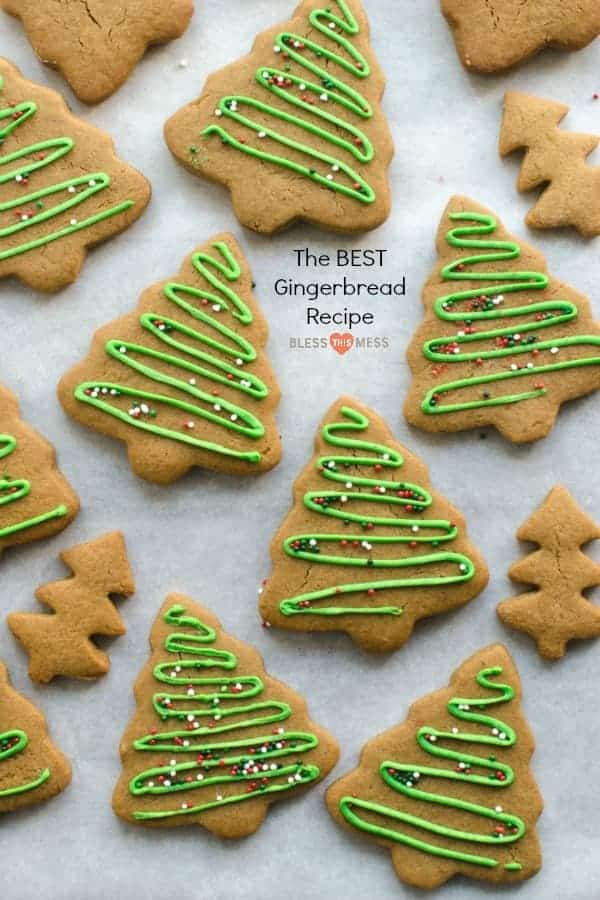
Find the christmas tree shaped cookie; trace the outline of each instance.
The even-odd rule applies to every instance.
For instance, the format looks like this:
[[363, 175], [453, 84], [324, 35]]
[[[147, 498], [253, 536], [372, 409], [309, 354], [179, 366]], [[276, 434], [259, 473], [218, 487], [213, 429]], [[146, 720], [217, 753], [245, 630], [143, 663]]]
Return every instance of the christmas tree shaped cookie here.
[[521, 686], [516, 668], [504, 647], [495, 644], [476, 653], [455, 671], [448, 687], [427, 695], [412, 705], [405, 722], [370, 740], [362, 750], [359, 767], [333, 784], [327, 792], [327, 806], [336, 821], [353, 832], [372, 839], [391, 851], [393, 865], [400, 880], [425, 890], [438, 887], [456, 875], [502, 883], [519, 882], [536, 874], [542, 862], [535, 826], [542, 809], [542, 800], [529, 766], [535, 742], [521, 710]]
[[45, 439], [22, 421], [16, 397], [0, 385], [0, 555], [7, 547], [49, 537], [61, 531], [69, 525], [79, 511], [79, 499], [57, 468], [54, 449]]
[[193, 0], [172, 0], [167, 4], [162, 0], [89, 0], [80, 3], [60, 2], [53, 0], [0, 0], [0, 8], [21, 19], [33, 48], [43, 62], [61, 71], [79, 98], [87, 103], [95, 103], [108, 97], [125, 82], [145, 52], [149, 45], [166, 43], [182, 35], [189, 23], [193, 12]]
[[0, 813], [10, 812], [48, 800], [62, 791], [71, 781], [71, 769], [67, 760], [50, 741], [44, 717], [35, 707], [11, 686], [5, 666], [0, 661]]
[[71, 577], [39, 587], [35, 594], [39, 601], [53, 610], [53, 615], [43, 614], [11, 613], [8, 617], [9, 628], [30, 655], [29, 674], [33, 681], [47, 683], [58, 675], [87, 679], [96, 678], [107, 673], [110, 667], [109, 656], [97, 647], [90, 638], [94, 635], [117, 636], [126, 633], [126, 627], [111, 600], [112, 595], [130, 596], [136, 589], [128, 561], [123, 533], [112, 532], [97, 539], [62, 552], [59, 558], [74, 572]]
[[274, 415], [280, 393], [264, 351], [269, 329], [252, 294], [252, 277], [240, 248], [230, 234], [218, 235], [187, 257], [177, 275], [171, 280], [154, 285], [143, 292], [136, 310], [98, 330], [89, 354], [61, 380], [58, 396], [69, 414], [90, 428], [126, 442], [131, 466], [138, 475], [152, 482], [171, 483], [195, 466], [240, 475], [258, 474], [275, 466], [280, 458], [280, 442]]
[[499, 617], [509, 626], [526, 633], [536, 640], [539, 654], [548, 659], [558, 659], [564, 655], [569, 640], [596, 637], [600, 635], [600, 608], [586, 599], [582, 591], [600, 584], [600, 567], [581, 551], [581, 547], [589, 542], [600, 538], [600, 527], [587, 516], [563, 486], [555, 486], [537, 510], [521, 527], [517, 533], [518, 538], [538, 545], [539, 549], [523, 558], [511, 568], [509, 574], [512, 579], [532, 586], [528, 592], [501, 602], [497, 609]]
[[[502, 157], [522, 148], [526, 151], [518, 182], [518, 191], [525, 192], [541, 186], [544, 191], [526, 217], [527, 224], [535, 228], [575, 227], [584, 237], [593, 237], [600, 234], [600, 167], [586, 164], [587, 158], [600, 143], [600, 135], [580, 134], [560, 130], [559, 125], [570, 109], [564, 104], [531, 96], [517, 92], [508, 92], [505, 97], [499, 150]], [[600, 3], [597, 14], [600, 22]]]
[[163, 606], [150, 635], [152, 655], [135, 684], [136, 711], [120, 743], [123, 771], [112, 800], [116, 814], [130, 821], [157, 827], [200, 825], [222, 838], [240, 838], [254, 833], [262, 823], [272, 802], [294, 796], [324, 778], [337, 762], [338, 750], [335, 740], [310, 720], [304, 700], [286, 685], [266, 674], [259, 652], [223, 632], [215, 616], [185, 596], [171, 595]]
[[437, 235], [438, 262], [423, 289], [425, 319], [413, 337], [407, 353], [413, 379], [404, 414], [410, 423], [428, 431], [459, 431], [491, 425], [512, 442], [523, 443], [540, 439], [550, 433], [561, 404], [600, 388], [600, 326], [593, 319], [587, 298], [549, 274], [543, 255], [528, 245], [515, 239], [491, 212], [468, 198], [456, 196], [450, 201], [443, 215]]
[[370, 46], [368, 22], [360, 0], [303, 0], [290, 21], [259, 34], [249, 55], [210, 76], [199, 99], [177, 112], [166, 125], [166, 140], [176, 159], [194, 173], [226, 186], [231, 192], [234, 208], [241, 224], [268, 235], [299, 219], [341, 232], [358, 232], [375, 228], [388, 218], [390, 203], [387, 171], [393, 155], [393, 142], [380, 103], [384, 88], [384, 78]]
[[23, 78], [17, 68], [0, 58], [0, 278], [15, 276], [35, 289], [51, 292], [59, 290], [76, 279], [83, 265], [87, 248], [110, 238], [128, 227], [141, 215], [150, 198], [150, 186], [143, 176], [116, 156], [112, 140], [105, 134], [71, 114], [60, 95]]
[[417, 620], [462, 606], [478, 595], [487, 584], [488, 574], [484, 560], [467, 539], [462, 515], [439, 494], [432, 492], [426, 466], [396, 441], [384, 421], [369, 409], [350, 397], [342, 397], [329, 409], [317, 433], [314, 456], [293, 487], [293, 507], [274, 538], [271, 549], [274, 570], [261, 591], [260, 611], [267, 624], [293, 630], [309, 631], [344, 630], [363, 650], [394, 651], [407, 641]]
[[523, 0], [495, 0], [491, 3], [484, 0], [441, 0], [441, 9], [451, 28], [460, 58], [468, 70], [486, 73], [501, 71], [520, 63], [546, 47], [555, 47], [566, 50], [578, 50], [590, 43], [600, 32], [600, 7], [596, 0]]

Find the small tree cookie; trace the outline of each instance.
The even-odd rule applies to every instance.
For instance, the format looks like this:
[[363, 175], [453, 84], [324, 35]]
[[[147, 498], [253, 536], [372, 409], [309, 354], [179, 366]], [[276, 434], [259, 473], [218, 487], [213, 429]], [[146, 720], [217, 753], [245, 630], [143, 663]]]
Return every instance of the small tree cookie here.
[[294, 690], [266, 674], [259, 652], [222, 631], [221, 623], [207, 610], [182, 595], [170, 595], [161, 609], [150, 636], [152, 654], [134, 686], [137, 708], [121, 741], [122, 774], [112, 799], [116, 814], [129, 821], [159, 828], [199, 824], [223, 839], [249, 836], [260, 827], [272, 802], [294, 796], [324, 778], [338, 761], [336, 740], [310, 720], [305, 702]]
[[504, 647], [495, 644], [476, 653], [453, 673], [449, 686], [426, 696], [411, 705], [405, 722], [368, 741], [362, 751], [358, 768], [330, 786], [326, 796], [329, 810], [337, 823], [389, 849], [398, 878], [412, 886], [428, 889], [438, 887], [457, 875], [499, 883], [518, 883], [536, 874], [542, 864], [535, 824], [542, 810], [542, 800], [529, 766], [535, 743], [521, 708], [521, 687], [516, 667]]
[[550, 274], [542, 253], [514, 237], [489, 210], [466, 197], [452, 197], [443, 215], [437, 234], [438, 262], [423, 288], [424, 319], [412, 339], [407, 354], [413, 378], [404, 413], [410, 423], [427, 431], [459, 431], [491, 425], [512, 442], [523, 443], [547, 436], [563, 403], [600, 389], [600, 324], [593, 319], [588, 299]]
[[73, 571], [71, 577], [37, 588], [36, 599], [53, 610], [54, 614], [12, 613], [7, 618], [10, 629], [29, 654], [29, 675], [33, 681], [46, 683], [59, 675], [75, 678], [92, 679], [107, 673], [110, 667], [109, 656], [97, 647], [90, 638], [95, 635], [120, 636], [126, 632], [125, 626], [111, 600], [112, 595], [128, 597], [135, 592], [134, 579], [128, 562], [124, 538], [121, 532], [112, 532], [97, 539], [62, 552], [59, 558]]
[[397, 649], [409, 639], [417, 620], [463, 606], [479, 594], [487, 584], [488, 574], [484, 560], [468, 540], [463, 516], [439, 494], [431, 489], [426, 466], [396, 441], [383, 419], [351, 397], [342, 397], [329, 409], [317, 433], [315, 455], [293, 486], [294, 505], [272, 541], [273, 570], [261, 593], [260, 610], [266, 623], [287, 629], [304, 631], [343, 630], [364, 650], [382, 652]]
[[523, 558], [510, 569], [509, 574], [512, 579], [532, 586], [528, 592], [500, 603], [496, 611], [504, 623], [531, 636], [536, 642], [540, 656], [554, 660], [564, 656], [569, 640], [596, 637], [600, 635], [600, 609], [583, 596], [584, 590], [600, 584], [600, 566], [583, 553], [580, 548], [589, 542], [600, 538], [600, 527], [582, 510], [564, 487], [555, 486], [538, 509], [521, 527], [517, 533], [519, 540], [537, 544], [539, 549]]
[[13, 811], [48, 800], [58, 794], [70, 783], [71, 769], [68, 761], [53, 744], [48, 736], [46, 722], [43, 716], [32, 703], [20, 694], [11, 686], [5, 666], [0, 661], [0, 813]]
[[227, 186], [231, 193], [235, 213], [243, 225], [268, 235], [300, 219], [341, 232], [360, 232], [378, 227], [390, 213], [390, 192], [387, 173], [394, 151], [389, 128], [380, 104], [385, 82], [370, 45], [368, 20], [360, 0], [302, 0], [290, 21], [268, 29], [257, 37], [250, 54], [209, 76], [201, 96], [175, 114], [166, 124], [166, 141], [175, 158], [193, 173]]
[[[505, 96], [499, 149], [502, 157], [521, 149], [526, 151], [518, 181], [518, 190], [525, 193], [543, 185], [541, 196], [525, 218], [530, 227], [543, 229], [572, 226], [588, 239], [600, 234], [600, 166], [586, 165], [586, 159], [600, 143], [600, 136], [559, 130], [559, 124], [570, 110], [566, 104], [509, 91]], [[597, 14], [600, 18], [600, 3]]]
[[0, 556], [7, 547], [49, 537], [61, 531], [71, 523], [79, 511], [79, 499], [57, 468], [54, 449], [48, 441], [30, 427], [20, 418], [18, 402], [13, 394], [0, 385]]

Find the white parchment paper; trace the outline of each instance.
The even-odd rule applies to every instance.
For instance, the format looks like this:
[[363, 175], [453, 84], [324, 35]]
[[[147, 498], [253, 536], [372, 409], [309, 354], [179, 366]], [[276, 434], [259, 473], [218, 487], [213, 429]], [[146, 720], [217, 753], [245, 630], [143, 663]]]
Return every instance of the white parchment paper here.
[[[500, 161], [496, 148], [503, 91], [512, 87], [571, 103], [569, 129], [600, 130], [600, 104], [590, 98], [600, 89], [599, 42], [578, 53], [547, 52], [508, 76], [481, 78], [463, 72], [436, 0], [367, 0], [374, 44], [389, 81], [384, 103], [398, 148], [392, 169], [394, 214], [378, 232], [348, 240], [300, 226], [270, 240], [240, 229], [224, 191], [192, 177], [173, 162], [161, 136], [165, 118], [199, 93], [208, 73], [247, 52], [255, 32], [289, 16], [294, 0], [197, 0], [194, 22], [182, 40], [150, 52], [118, 94], [93, 109], [79, 105], [61, 78], [37, 61], [18, 23], [0, 12], [0, 53], [16, 62], [27, 76], [61, 90], [78, 113], [113, 134], [120, 153], [153, 181], [154, 198], [144, 217], [124, 235], [91, 253], [79, 282], [56, 296], [43, 298], [12, 282], [0, 285], [0, 380], [18, 393], [24, 416], [56, 443], [62, 468], [81, 495], [83, 510], [71, 528], [56, 539], [6, 553], [0, 565], [0, 612], [35, 608], [34, 587], [65, 574], [56, 557], [60, 550], [118, 527], [125, 531], [138, 585], [137, 595], [121, 605], [129, 634], [111, 644], [112, 670], [100, 683], [33, 687], [26, 674], [27, 660], [4, 626], [0, 627], [0, 656], [8, 664], [16, 687], [31, 696], [48, 715], [52, 736], [73, 761], [73, 786], [48, 805], [3, 818], [0, 824], [0, 891], [4, 900], [99, 900], [107, 897], [190, 900], [331, 900], [422, 896], [397, 881], [386, 852], [337, 829], [323, 806], [323, 784], [298, 800], [274, 805], [262, 830], [246, 841], [226, 845], [198, 828], [154, 831], [124, 824], [113, 815], [109, 799], [119, 771], [118, 742], [133, 708], [132, 683], [147, 657], [147, 632], [166, 593], [177, 588], [212, 607], [228, 629], [261, 649], [269, 670], [308, 696], [312, 714], [338, 737], [344, 755], [332, 778], [355, 766], [363, 742], [402, 719], [411, 700], [441, 685], [462, 660], [484, 644], [502, 639], [516, 658], [525, 686], [525, 709], [539, 742], [533, 765], [547, 804], [538, 827], [546, 858], [541, 874], [514, 892], [524, 900], [595, 900], [600, 894], [598, 747], [600, 740], [597, 683], [600, 644], [587, 641], [554, 665], [541, 662], [528, 638], [505, 630], [495, 615], [496, 602], [513, 592], [505, 572], [521, 552], [514, 531], [558, 480], [566, 485], [589, 513], [600, 519], [600, 481], [597, 474], [600, 396], [588, 398], [565, 408], [551, 437], [530, 447], [513, 448], [493, 433], [484, 441], [476, 433], [434, 438], [410, 429], [400, 415], [409, 377], [403, 353], [421, 314], [420, 287], [434, 262], [433, 236], [449, 195], [463, 192], [495, 210], [515, 233], [536, 243], [548, 257], [553, 273], [589, 295], [600, 317], [598, 241], [584, 242], [571, 233], [528, 234], [522, 219], [533, 198], [516, 195], [517, 160]], [[465, 609], [421, 625], [405, 649], [385, 659], [362, 655], [344, 635], [313, 636], [262, 630], [256, 607], [257, 585], [269, 572], [268, 544], [289, 505], [291, 482], [310, 455], [315, 428], [324, 411], [342, 391], [354, 394], [386, 417], [400, 440], [427, 459], [435, 486], [465, 512], [472, 538], [486, 555], [493, 576], [487, 591]], [[94, 329], [133, 307], [142, 288], [177, 271], [184, 254], [222, 228], [234, 231], [248, 254], [272, 333], [268, 350], [284, 391], [279, 420], [286, 448], [281, 466], [258, 480], [237, 481], [196, 471], [169, 489], [144, 484], [129, 471], [123, 445], [82, 428], [64, 415], [54, 393], [59, 376], [85, 353]], [[306, 302], [276, 297], [272, 285], [279, 277], [337, 279], [346, 274], [360, 280], [407, 280], [407, 297], [347, 303], [352, 309], [375, 312], [375, 323], [354, 333], [388, 338], [388, 350], [354, 350], [341, 358], [330, 349], [291, 350], [290, 337], [327, 337], [332, 329], [305, 325]], [[298, 271], [292, 250], [302, 247], [331, 254], [339, 247], [389, 249], [384, 270]], [[457, 880], [437, 892], [441, 900], [506, 895], [476, 882]], [[344, 308], [342, 300], [322, 301], [324, 311]]]

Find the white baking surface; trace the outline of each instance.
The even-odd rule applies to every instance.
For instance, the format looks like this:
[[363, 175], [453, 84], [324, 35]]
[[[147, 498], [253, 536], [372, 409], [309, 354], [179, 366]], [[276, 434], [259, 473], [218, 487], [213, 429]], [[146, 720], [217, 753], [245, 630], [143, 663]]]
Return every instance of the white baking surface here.
[[[119, 771], [118, 742], [133, 709], [132, 684], [147, 656], [147, 635], [167, 591], [183, 590], [216, 611], [226, 628], [261, 649], [269, 669], [308, 697], [312, 715], [338, 737], [343, 756], [331, 779], [353, 768], [364, 741], [401, 720], [413, 699], [445, 683], [454, 667], [479, 647], [501, 639], [514, 655], [524, 681], [526, 711], [539, 743], [533, 763], [547, 806], [538, 826], [546, 860], [540, 875], [513, 892], [523, 900], [595, 900], [600, 894], [597, 673], [600, 645], [590, 640], [571, 650], [561, 663], [542, 663], [527, 637], [505, 630], [495, 615], [496, 602], [513, 593], [505, 572], [521, 552], [514, 531], [558, 480], [570, 488], [583, 507], [600, 519], [600, 481], [597, 474], [600, 395], [565, 407], [551, 436], [531, 447], [513, 448], [493, 432], [484, 442], [476, 433], [432, 438], [409, 428], [400, 413], [409, 378], [404, 358], [407, 341], [421, 317], [420, 287], [435, 261], [433, 238], [442, 211], [451, 193], [462, 192], [491, 207], [517, 236], [527, 237], [546, 254], [554, 273], [588, 295], [600, 317], [598, 241], [583, 242], [571, 233], [528, 233], [522, 220], [532, 198], [516, 195], [517, 160], [500, 161], [496, 149], [502, 93], [511, 87], [570, 103], [569, 129], [600, 130], [600, 104], [590, 98], [600, 87], [599, 42], [578, 53], [547, 52], [509, 75], [484, 79], [464, 73], [436, 0], [367, 0], [375, 47], [389, 80], [384, 103], [398, 148], [392, 171], [394, 208], [389, 222], [374, 233], [348, 240], [300, 226], [270, 240], [240, 229], [223, 190], [194, 178], [174, 163], [161, 137], [163, 121], [199, 92], [208, 73], [247, 52], [255, 32], [290, 16], [294, 0], [197, 0], [194, 21], [183, 39], [149, 53], [120, 92], [95, 109], [77, 103], [62, 78], [37, 61], [18, 23], [0, 12], [0, 52], [20, 66], [26, 76], [61, 90], [78, 113], [113, 134], [119, 153], [151, 178], [155, 196], [146, 214], [128, 232], [90, 254], [79, 282], [56, 296], [40, 296], [13, 282], [0, 285], [0, 380], [18, 393], [24, 417], [49, 437], [58, 449], [61, 467], [81, 495], [82, 512], [70, 529], [54, 539], [7, 552], [0, 564], [1, 612], [35, 608], [34, 587], [63, 574], [58, 551], [118, 527], [126, 533], [139, 591], [121, 606], [129, 633], [111, 644], [112, 672], [96, 684], [60, 682], [39, 689], [28, 680], [26, 658], [5, 627], [0, 627], [0, 651], [18, 688], [34, 699], [49, 717], [52, 736], [73, 762], [73, 784], [50, 804], [4, 818], [0, 824], [0, 891], [4, 900], [103, 900], [107, 897], [191, 900], [329, 900], [423, 896], [396, 880], [387, 852], [336, 827], [323, 806], [324, 784], [291, 802], [275, 804], [257, 835], [228, 845], [197, 828], [153, 831], [123, 823], [113, 815], [109, 799]], [[468, 607], [420, 626], [407, 646], [390, 657], [365, 656], [343, 635], [307, 635], [263, 630], [256, 611], [256, 588], [269, 571], [268, 542], [289, 506], [291, 482], [310, 455], [315, 428], [324, 411], [344, 391], [357, 396], [385, 416], [398, 437], [429, 462], [434, 485], [465, 512], [471, 536], [487, 557], [492, 575], [488, 589]], [[133, 307], [142, 288], [177, 271], [184, 254], [222, 228], [232, 230], [248, 253], [271, 332], [268, 350], [284, 391], [279, 418], [285, 453], [279, 468], [257, 480], [233, 480], [196, 471], [168, 489], [142, 483], [129, 470], [123, 446], [67, 420], [54, 394], [59, 376], [85, 353], [94, 329]], [[305, 327], [306, 302], [275, 297], [272, 284], [277, 277], [315, 278], [296, 269], [292, 249], [305, 246], [327, 253], [340, 247], [389, 249], [387, 268], [353, 272], [355, 279], [407, 279], [407, 297], [347, 304], [376, 314], [376, 325], [355, 332], [389, 337], [388, 351], [290, 351], [289, 336], [327, 336], [332, 329]], [[440, 900], [514, 895], [457, 878], [436, 893]], [[323, 300], [323, 310], [341, 309], [342, 301]], [[333, 270], [316, 273], [324, 280], [344, 275]]]

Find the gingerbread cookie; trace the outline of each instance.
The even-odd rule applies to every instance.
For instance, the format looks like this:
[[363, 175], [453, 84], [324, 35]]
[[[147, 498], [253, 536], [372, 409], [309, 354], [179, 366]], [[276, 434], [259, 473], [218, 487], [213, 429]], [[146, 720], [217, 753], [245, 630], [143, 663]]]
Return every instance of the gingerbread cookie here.
[[380, 652], [395, 650], [407, 641], [417, 620], [462, 606], [478, 595], [487, 584], [488, 574], [484, 560], [466, 538], [464, 518], [440, 495], [431, 491], [426, 466], [396, 441], [383, 419], [351, 397], [342, 397], [329, 409], [317, 433], [315, 455], [293, 486], [294, 505], [272, 542], [273, 572], [261, 589], [260, 610], [266, 624], [297, 631], [344, 631], [364, 650]]
[[240, 475], [259, 474], [277, 465], [282, 451], [274, 415], [279, 399], [279, 389], [263, 350], [269, 331], [252, 292], [252, 277], [241, 250], [230, 234], [220, 234], [188, 255], [175, 279], [157, 284], [143, 292], [136, 311], [102, 328], [94, 337], [90, 353], [60, 381], [59, 396], [67, 412], [88, 427], [126, 442], [132, 468], [141, 477], [157, 483], [170, 484], [195, 466]]
[[57, 468], [54, 448], [39, 434], [23, 422], [19, 414], [19, 407], [15, 396], [5, 388], [0, 385], [0, 554], [8, 547], [53, 536], [68, 526], [79, 512], [79, 499]]
[[304, 700], [292, 689], [268, 675], [258, 651], [223, 632], [217, 617], [186, 597], [174, 594], [166, 599], [150, 635], [152, 655], [135, 684], [136, 711], [120, 743], [123, 772], [114, 792], [113, 804], [116, 814], [129, 821], [160, 828], [199, 824], [221, 838], [241, 838], [259, 829], [272, 802], [293, 796], [324, 778], [338, 761], [338, 749], [334, 738], [310, 720]]
[[[518, 190], [524, 193], [543, 186], [541, 196], [525, 218], [530, 227], [543, 229], [570, 226], [576, 228], [585, 238], [600, 235], [600, 167], [586, 164], [587, 158], [600, 143], [600, 136], [562, 131], [558, 126], [570, 109], [564, 104], [512, 91], [505, 94], [499, 150], [502, 157], [520, 149], [526, 151], [518, 181]], [[600, 3], [597, 11], [600, 17]]]
[[0, 661], [0, 813], [10, 812], [51, 799], [67, 787], [71, 779], [71, 768], [68, 761], [53, 744], [48, 736], [46, 722], [43, 716], [30, 701], [21, 695], [11, 686], [5, 666]]
[[180, 110], [168, 121], [165, 132], [168, 145], [177, 160], [194, 173], [229, 188], [236, 215], [243, 225], [268, 235], [300, 219], [341, 232], [363, 232], [377, 227], [389, 216], [390, 200], [387, 171], [393, 155], [393, 142], [380, 103], [384, 88], [384, 78], [370, 46], [368, 22], [360, 0], [303, 0], [290, 21], [259, 34], [249, 55], [210, 76], [199, 99]]
[[45, 614], [11, 613], [7, 618], [9, 628], [30, 656], [29, 675], [34, 682], [47, 683], [59, 675], [72, 678], [93, 679], [107, 673], [110, 667], [109, 657], [92, 642], [91, 637], [97, 635], [113, 637], [125, 634], [126, 628], [111, 599], [116, 595], [124, 597], [131, 596], [135, 591], [134, 579], [128, 562], [125, 542], [121, 532], [116, 531], [61, 553], [60, 558], [73, 573], [70, 577], [38, 588], [35, 595], [40, 602], [54, 611], [52, 615]]
[[150, 198], [150, 185], [139, 172], [119, 159], [109, 136], [71, 114], [60, 94], [24, 79], [17, 68], [7, 61], [0, 59], [0, 278], [15, 276], [33, 288], [48, 292], [56, 291], [75, 281], [84, 263], [87, 248], [113, 237], [131, 225], [142, 213]]
[[188, 26], [193, 12], [193, 0], [170, 0], [169, 4], [160, 0], [86, 0], [82, 2], [62, 2], [55, 0], [0, 0], [0, 7], [9, 13], [20, 18], [33, 48], [42, 61], [61, 72], [77, 96], [84, 102], [96, 103], [111, 95], [125, 82], [150, 45], [166, 43], [181, 36]]
[[502, 71], [520, 63], [546, 47], [554, 47], [566, 50], [578, 50], [590, 43], [600, 32], [600, 7], [595, 0], [495, 0], [441, 0], [442, 11], [451, 28], [458, 53], [463, 64], [468, 70], [486, 73]]
[[515, 444], [541, 439], [550, 432], [562, 403], [595, 391], [600, 387], [600, 325], [594, 321], [587, 298], [549, 274], [544, 257], [532, 247], [515, 239], [489, 210], [467, 198], [458, 196], [451, 199], [442, 217], [437, 236], [438, 262], [422, 290], [426, 318], [413, 337], [407, 355], [413, 378], [404, 413], [410, 423], [427, 431], [459, 431], [491, 425]]
[[600, 584], [600, 566], [583, 553], [580, 547], [600, 537], [600, 527], [582, 510], [564, 487], [555, 486], [538, 509], [521, 527], [517, 533], [518, 539], [538, 545], [538, 549], [523, 558], [510, 568], [509, 575], [513, 580], [530, 585], [530, 590], [519, 596], [508, 599], [498, 605], [496, 612], [504, 623], [531, 636], [536, 642], [538, 651], [544, 658], [555, 660], [564, 656], [569, 640], [596, 637], [600, 636], [600, 608], [592, 603], [583, 595], [583, 591]]
[[535, 743], [521, 708], [521, 687], [517, 670], [506, 649], [497, 643], [476, 653], [453, 673], [449, 686], [423, 697], [410, 707], [406, 721], [369, 741], [362, 750], [359, 767], [333, 784], [326, 793], [327, 806], [335, 821], [356, 834], [363, 835], [390, 850], [395, 871], [403, 882], [422, 889], [437, 888], [457, 874], [501, 884], [520, 882], [536, 874], [541, 866], [541, 854], [535, 827], [542, 810], [542, 799], [529, 766]]

